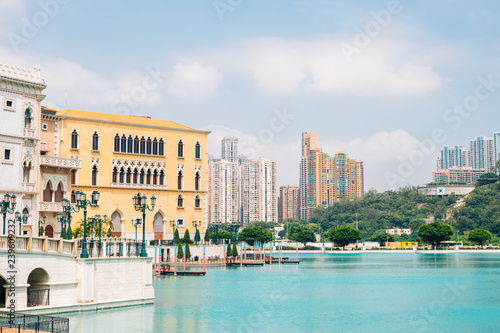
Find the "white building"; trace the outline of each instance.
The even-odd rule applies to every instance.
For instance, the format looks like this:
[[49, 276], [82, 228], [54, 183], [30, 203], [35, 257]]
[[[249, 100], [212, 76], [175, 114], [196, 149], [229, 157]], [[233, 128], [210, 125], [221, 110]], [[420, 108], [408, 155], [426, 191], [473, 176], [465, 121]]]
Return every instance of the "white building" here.
[[477, 137], [470, 141], [470, 149], [471, 167], [475, 169], [485, 169], [486, 172], [490, 172], [494, 167], [495, 163], [494, 148], [494, 144], [493, 139], [485, 137]]
[[440, 155], [437, 159], [437, 172], [445, 169], [449, 169], [452, 167], [458, 167], [458, 168], [471, 166], [470, 154], [470, 150], [467, 149], [462, 146], [444, 146], [440, 153]]
[[221, 144], [221, 159], [225, 159], [229, 161], [230, 162], [238, 162], [238, 138], [229, 136], [227, 136], [222, 139]]
[[218, 222], [225, 222], [229, 223], [234, 222], [238, 222], [240, 198], [239, 197], [239, 177], [238, 162], [231, 162], [225, 159], [219, 160], [210, 160], [208, 166], [208, 184], [209, 214], [209, 223]]
[[[0, 63], [0, 99], [1, 105], [0, 114], [0, 197], [4, 197], [6, 193], [17, 195], [17, 204], [15, 210], [28, 216], [27, 220], [22, 226], [22, 234], [31, 234], [33, 225], [37, 224], [38, 210], [38, 201], [39, 155], [41, 103], [45, 97], [42, 93], [46, 86], [40, 75], [40, 68], [27, 69]], [[3, 226], [0, 232], [4, 233]], [[15, 234], [20, 234], [18, 229]], [[8, 219], [13, 217], [8, 215]]]
[[403, 235], [401, 234], [411, 235], [411, 228], [403, 229], [405, 228], [394, 228], [392, 229], [386, 229], [386, 233], [388, 234], [395, 235]]

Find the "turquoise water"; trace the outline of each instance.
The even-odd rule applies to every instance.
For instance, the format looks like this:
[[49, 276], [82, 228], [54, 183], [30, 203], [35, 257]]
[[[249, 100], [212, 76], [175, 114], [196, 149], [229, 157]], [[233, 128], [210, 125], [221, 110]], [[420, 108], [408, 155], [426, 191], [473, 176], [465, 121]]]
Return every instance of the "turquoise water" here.
[[378, 331], [397, 332], [500, 332], [500, 254], [394, 254], [300, 254], [301, 265], [276, 265], [252, 268], [208, 268], [206, 277], [166, 277], [154, 278], [156, 300], [154, 305], [91, 312], [64, 314], [70, 321], [71, 332], [285, 332], [374, 332]]

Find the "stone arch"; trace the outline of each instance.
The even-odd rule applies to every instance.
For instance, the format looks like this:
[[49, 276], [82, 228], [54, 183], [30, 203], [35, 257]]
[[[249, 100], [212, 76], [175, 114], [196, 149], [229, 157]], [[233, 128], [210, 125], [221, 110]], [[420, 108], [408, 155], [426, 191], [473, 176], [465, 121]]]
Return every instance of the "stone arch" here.
[[45, 226], [44, 231], [44, 235], [50, 238], [53, 238], [54, 236], [54, 232], [55, 228], [50, 224], [49, 224]]
[[54, 202], [62, 202], [62, 198], [64, 197], [64, 187], [62, 181], [59, 181], [57, 188], [54, 194]]
[[49, 178], [44, 185], [43, 190], [43, 202], [52, 202], [52, 197], [53, 185], [51, 180]]
[[39, 267], [32, 270], [28, 276], [27, 283], [30, 285], [27, 289], [27, 307], [42, 305], [49, 305], [50, 296], [49, 298], [50, 289], [48, 283], [50, 279], [49, 275], [45, 269]]
[[153, 220], [153, 224], [154, 240], [160, 240], [164, 239], [165, 225], [165, 217], [163, 213], [160, 208], [160, 210], [158, 210], [154, 216]]
[[110, 217], [111, 220], [113, 224], [112, 236], [115, 237], [122, 237], [123, 231], [123, 225], [124, 219], [123, 214], [119, 208], [117, 207], [112, 213]]

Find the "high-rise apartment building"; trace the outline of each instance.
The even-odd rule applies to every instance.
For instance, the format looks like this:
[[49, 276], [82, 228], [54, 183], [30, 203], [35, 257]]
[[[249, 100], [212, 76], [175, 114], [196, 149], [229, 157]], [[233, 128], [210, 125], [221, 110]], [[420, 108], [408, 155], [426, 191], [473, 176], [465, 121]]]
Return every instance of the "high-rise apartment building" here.
[[[500, 132], [496, 131], [493, 135], [494, 148], [494, 152], [495, 166], [496, 168], [496, 164], [499, 159], [500, 161]], [[500, 170], [496, 170], [497, 172]]]
[[249, 222], [256, 221], [276, 222], [278, 219], [277, 204], [277, 161], [262, 157], [258, 159], [245, 161], [241, 166], [242, 202], [242, 219], [243, 225], [247, 225]]
[[319, 206], [329, 206], [343, 198], [350, 198], [361, 197], [364, 192], [364, 175], [363, 162], [358, 162], [352, 157], [342, 152], [337, 152], [332, 158], [317, 147], [317, 135], [313, 132], [304, 132], [302, 135], [302, 155], [300, 165], [300, 215], [302, 219], [308, 219], [313, 209]]
[[437, 159], [437, 171], [448, 169], [454, 167], [458, 167], [458, 168], [471, 166], [470, 154], [470, 150], [465, 148], [462, 146], [444, 146], [440, 153], [440, 155]]
[[222, 139], [221, 144], [221, 159], [225, 159], [230, 162], [238, 162], [238, 138], [229, 136], [227, 136]]
[[289, 184], [288, 186], [284, 186], [280, 187], [280, 193], [278, 201], [278, 222], [282, 223], [281, 222], [285, 219], [289, 218], [300, 219], [300, 190], [297, 186]]
[[485, 137], [477, 137], [470, 141], [470, 149], [471, 167], [475, 169], [483, 169], [487, 172], [489, 172], [494, 168], [495, 164], [494, 141], [493, 139]]
[[437, 172], [433, 172], [433, 182], [438, 183], [450, 184], [457, 183], [463, 183], [469, 185], [474, 185], [481, 175], [485, 173], [485, 169], [474, 169], [470, 167], [464, 167], [460, 168], [456, 167], [450, 167], [452, 168], [442, 170]]
[[209, 199], [209, 223], [217, 222], [230, 223], [239, 221], [239, 207], [240, 203], [239, 196], [239, 177], [238, 162], [231, 162], [226, 159], [211, 160], [208, 165]]

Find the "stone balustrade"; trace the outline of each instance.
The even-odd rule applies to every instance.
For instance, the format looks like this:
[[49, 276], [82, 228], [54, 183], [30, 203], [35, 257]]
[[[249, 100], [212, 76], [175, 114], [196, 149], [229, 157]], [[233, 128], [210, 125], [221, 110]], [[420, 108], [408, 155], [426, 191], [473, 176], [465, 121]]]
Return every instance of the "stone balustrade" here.
[[[58, 239], [45, 237], [19, 236], [15, 236], [15, 244], [16, 246], [15, 251], [49, 252], [59, 253], [64, 254], [76, 254], [76, 248], [77, 242], [74, 240], [65, 240], [61, 238]], [[0, 236], [0, 251], [9, 249], [8, 236]]]
[[82, 167], [82, 161], [78, 159], [71, 158], [67, 158], [59, 157], [55, 156], [43, 155], [40, 160], [40, 165], [42, 166], [46, 166], [62, 168], [77, 169], [81, 169]]

